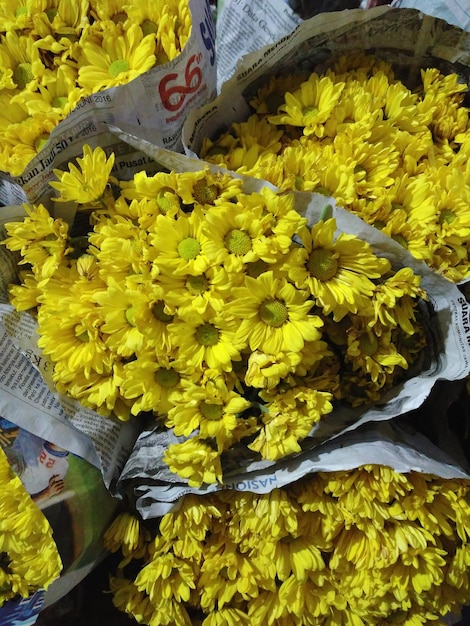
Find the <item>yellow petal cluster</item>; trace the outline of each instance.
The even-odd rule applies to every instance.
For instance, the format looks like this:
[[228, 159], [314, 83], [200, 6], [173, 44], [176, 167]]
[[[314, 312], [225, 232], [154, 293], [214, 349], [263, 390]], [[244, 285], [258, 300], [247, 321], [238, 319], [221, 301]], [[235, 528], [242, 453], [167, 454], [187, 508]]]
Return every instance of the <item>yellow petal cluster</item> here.
[[339, 204], [381, 230], [451, 281], [458, 282], [470, 276], [469, 242], [470, 228], [470, 184], [468, 158], [470, 147], [470, 123], [464, 97], [467, 87], [454, 72], [446, 75], [434, 68], [421, 70], [421, 84], [409, 88], [394, 77], [392, 67], [379, 59], [359, 52], [337, 60], [327, 71], [293, 76], [273, 76], [251, 97], [252, 114], [246, 122], [236, 122], [220, 137], [204, 140], [200, 155], [206, 160], [245, 174], [267, 180], [284, 190], [313, 191], [333, 196]]
[[294, 195], [263, 188], [260, 192], [244, 193], [241, 180], [203, 170], [192, 173], [137, 173], [132, 180], [120, 182], [109, 176], [113, 160], [102, 149], [84, 147], [84, 156], [65, 172], [56, 171], [59, 181], [51, 184], [59, 194], [57, 202], [75, 200], [80, 207], [71, 227], [60, 218], [53, 219], [43, 205], [28, 207], [25, 221], [7, 223], [5, 245], [29, 267], [21, 274], [21, 283], [10, 287], [11, 301], [18, 310], [32, 310], [38, 320], [39, 346], [54, 365], [52, 377], [57, 389], [103, 414], [113, 413], [123, 420], [152, 412], [161, 426], [172, 430], [176, 440], [163, 453], [168, 468], [193, 486], [223, 481], [223, 464], [238, 445], [249, 449], [254, 458], [274, 461], [302, 451], [303, 443], [322, 418], [334, 419], [331, 413], [339, 401], [354, 406], [378, 401], [386, 390], [405, 379], [409, 368], [426, 345], [419, 305], [426, 296], [416, 275], [408, 268], [393, 270], [389, 261], [377, 255], [368, 243], [349, 233], [337, 233], [335, 219], [322, 219], [312, 226], [294, 208]]
[[9, 0], [0, 5], [0, 165], [0, 169], [14, 176], [20, 175], [31, 160], [44, 146], [51, 132], [76, 106], [82, 98], [99, 91], [127, 83], [156, 65], [167, 63], [180, 54], [190, 35], [192, 26], [188, 0], [173, 0], [169, 2], [142, 2], [135, 0], [116, 2], [109, 0], [52, 0], [48, 2]]
[[45, 589], [59, 576], [62, 565], [49, 523], [25, 490], [21, 481], [14, 473], [2, 448], [0, 446], [0, 482], [1, 486], [0, 503], [0, 607], [10, 599], [18, 597], [26, 598], [39, 589]]
[[161, 518], [158, 530], [138, 554], [139, 562], [123, 559], [111, 583], [115, 606], [144, 624], [211, 625], [283, 626], [293, 624], [316, 626], [373, 626], [443, 624], [442, 616], [459, 608], [470, 600], [469, 572], [470, 560], [470, 480], [444, 479], [415, 472], [400, 474], [385, 466], [369, 465], [353, 470], [317, 473], [281, 489], [262, 495], [247, 492], [225, 491], [202, 496], [186, 495], [175, 509]]

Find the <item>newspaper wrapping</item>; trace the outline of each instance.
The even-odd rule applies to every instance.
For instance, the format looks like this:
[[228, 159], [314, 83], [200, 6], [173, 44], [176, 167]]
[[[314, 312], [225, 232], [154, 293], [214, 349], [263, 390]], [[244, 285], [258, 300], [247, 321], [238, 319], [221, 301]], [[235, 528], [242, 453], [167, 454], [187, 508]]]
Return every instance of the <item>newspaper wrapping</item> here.
[[[186, 493], [204, 493], [226, 487], [263, 493], [285, 485], [313, 471], [356, 467], [361, 464], [377, 462], [380, 452], [376, 456], [368, 442], [361, 443], [363, 438], [376, 437], [378, 452], [381, 442], [395, 452], [388, 455], [388, 463], [400, 471], [428, 471], [432, 465], [434, 474], [444, 477], [469, 475], [462, 455], [456, 460], [458, 445], [453, 439], [446, 452], [419, 435], [411, 435], [390, 421], [420, 407], [438, 381], [455, 381], [464, 378], [470, 371], [470, 342], [469, 305], [457, 287], [434, 272], [422, 262], [416, 260], [397, 243], [335, 204], [335, 199], [312, 193], [296, 193], [296, 208], [313, 223], [317, 221], [326, 202], [332, 206], [339, 231], [354, 234], [370, 243], [376, 253], [389, 259], [394, 268], [408, 266], [421, 276], [422, 284], [430, 299], [426, 323], [430, 331], [426, 362], [403, 383], [392, 390], [379, 406], [350, 410], [336, 410], [328, 424], [318, 424], [304, 443], [304, 452], [292, 459], [277, 463], [256, 460], [256, 456], [244, 447], [236, 447], [226, 460], [223, 485], [191, 488], [168, 470], [163, 461], [163, 452], [171, 444], [181, 440], [170, 430], [158, 428], [151, 422], [138, 437], [120, 478], [120, 484], [134, 491], [138, 510], [144, 518], [157, 517], [171, 510], [179, 498]], [[172, 171], [197, 171], [205, 166], [216, 172], [222, 169], [195, 158], [169, 152], [114, 127], [117, 135]], [[233, 176], [243, 179], [246, 192], [258, 191], [268, 183], [230, 172]], [[352, 442], [355, 446], [353, 454], [344, 451]], [[330, 452], [333, 460], [329, 466]]]
[[100, 146], [109, 154], [113, 151], [116, 156], [113, 174], [120, 178], [129, 178], [140, 169], [155, 171], [155, 165], [148, 161], [145, 156], [121, 143], [108, 130], [107, 123], [127, 123], [136, 135], [148, 138], [160, 145], [175, 150], [181, 150], [181, 128], [189, 110], [208, 101], [214, 96], [216, 87], [215, 46], [215, 31], [211, 11], [207, 0], [189, 0], [192, 22], [190, 38], [179, 55], [167, 64], [156, 66], [127, 84], [92, 94], [81, 100], [77, 106], [52, 132], [45, 146], [20, 176], [14, 177], [3, 175], [0, 187], [0, 203], [4, 205], [18, 204], [26, 200], [48, 204], [52, 190], [47, 184], [53, 179], [53, 168], [66, 169], [68, 163], [81, 154], [82, 145], [86, 143], [93, 147]]

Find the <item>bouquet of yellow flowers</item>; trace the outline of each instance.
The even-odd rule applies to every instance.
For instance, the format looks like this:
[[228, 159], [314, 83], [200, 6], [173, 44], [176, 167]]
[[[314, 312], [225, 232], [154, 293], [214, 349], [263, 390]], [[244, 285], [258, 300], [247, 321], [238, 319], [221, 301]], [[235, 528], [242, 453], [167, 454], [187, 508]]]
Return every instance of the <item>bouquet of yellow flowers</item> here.
[[11, 598], [19, 597], [26, 598], [35, 591], [47, 588], [59, 575], [62, 568], [61, 560], [55, 543], [52, 536], [52, 531], [48, 521], [29, 496], [20, 479], [13, 471], [1, 446], [0, 449], [0, 481], [1, 487], [0, 510], [0, 608]]
[[102, 146], [121, 155], [115, 165], [128, 173], [147, 162], [127, 146], [119, 144], [106, 125], [111, 122], [140, 127], [157, 142], [181, 150], [180, 129], [189, 107], [202, 104], [215, 93], [214, 29], [208, 5], [194, 0], [172, 0], [168, 2], [110, 2], [106, 0], [81, 0], [71, 4], [65, 0], [13, 0], [0, 6], [0, 110], [0, 170], [7, 181], [18, 184], [17, 196], [23, 192], [30, 201], [43, 201], [53, 167], [59, 167], [79, 156], [84, 142]]
[[[295, 195], [262, 188], [257, 192], [244, 192], [241, 180], [204, 169], [194, 172], [137, 173], [130, 181], [117, 181], [111, 174], [114, 157], [85, 146], [84, 156], [67, 171], [54, 170], [59, 180], [51, 185], [59, 192], [56, 202], [77, 202], [78, 210], [71, 226], [61, 218], [54, 219], [43, 205], [28, 206], [25, 220], [6, 224], [8, 250], [20, 253], [21, 282], [10, 287], [10, 298], [17, 311], [32, 311], [37, 318], [40, 349], [53, 364], [52, 381], [55, 388], [102, 414], [113, 414], [123, 420], [153, 414], [159, 426], [172, 432], [176, 439], [165, 449], [164, 458], [169, 469], [193, 486], [223, 482], [224, 464], [241, 445], [255, 459], [274, 462], [326, 439], [318, 427], [325, 424], [326, 432], [334, 435], [357, 418], [357, 410], [384, 400], [386, 393], [427, 367], [433, 347], [421, 278], [411, 267], [404, 267], [354, 234], [338, 231], [335, 217], [328, 216], [329, 206], [310, 221], [295, 209]], [[335, 424], [335, 407], [357, 409]]]
[[[247, 57], [237, 76], [223, 90], [219, 100], [207, 107], [211, 115], [195, 111], [185, 133], [189, 147], [204, 159], [233, 171], [270, 181], [282, 190], [314, 191], [334, 197], [339, 204], [400, 243], [413, 255], [450, 280], [459, 283], [470, 276], [468, 241], [470, 230], [468, 159], [470, 126], [465, 98], [468, 91], [468, 68], [458, 62], [468, 34], [428, 17], [420, 40], [415, 34], [423, 23], [416, 11], [380, 9], [355, 12], [336, 25], [329, 15], [307, 21], [289, 38], [263, 54]], [[450, 59], [445, 46], [456, 41], [456, 53]], [[364, 47], [358, 48], [355, 37], [361, 27]], [[225, 101], [233, 102], [231, 118], [227, 120]], [[193, 122], [200, 117], [205, 120], [191, 136]], [[416, 48], [417, 38], [423, 45]]]
[[441, 616], [457, 610], [470, 600], [469, 480], [445, 479], [419, 472], [400, 474], [385, 466], [369, 465], [346, 471], [318, 472], [284, 488], [263, 495], [229, 490], [203, 496], [185, 495], [175, 510], [161, 517], [156, 529], [131, 513], [119, 515], [105, 534], [105, 544], [111, 552], [121, 550], [123, 558], [111, 580], [114, 605], [143, 624], [185, 626], [284, 626], [295, 624], [318, 626], [419, 626], [430, 623], [442, 626]]

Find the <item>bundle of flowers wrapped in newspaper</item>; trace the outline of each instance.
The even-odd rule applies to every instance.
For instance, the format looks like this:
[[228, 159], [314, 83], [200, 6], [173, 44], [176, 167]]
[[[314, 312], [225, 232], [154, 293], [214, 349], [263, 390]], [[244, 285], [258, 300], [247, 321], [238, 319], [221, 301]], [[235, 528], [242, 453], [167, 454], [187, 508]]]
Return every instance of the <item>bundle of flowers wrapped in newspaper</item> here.
[[388, 468], [375, 465], [348, 471], [322, 472], [307, 477], [288, 487], [264, 495], [226, 491], [202, 496], [186, 495], [176, 510], [163, 516], [156, 532], [129, 512], [119, 516], [105, 534], [105, 543], [111, 551], [122, 550], [123, 558], [111, 583], [115, 606], [145, 624], [159, 624], [215, 626], [225, 624], [259, 626], [281, 626], [285, 624], [309, 624], [313, 626], [371, 626], [444, 624], [440, 618], [470, 600], [469, 566], [470, 480], [443, 480], [431, 475], [418, 473], [400, 474]]
[[0, 483], [1, 487], [0, 514], [0, 608], [8, 599], [19, 597], [26, 598], [32, 593], [40, 589], [47, 588], [59, 575], [62, 565], [56, 545], [52, 537], [52, 531], [48, 521], [30, 497], [20, 479], [14, 472], [2, 448], [0, 446]]
[[468, 245], [470, 229], [468, 162], [470, 130], [468, 110], [462, 103], [468, 86], [454, 73], [444, 75], [434, 68], [422, 70], [422, 83], [412, 90], [395, 78], [391, 65], [359, 51], [355, 56], [341, 57], [328, 71], [272, 76], [259, 88], [250, 102], [254, 113], [244, 122], [235, 122], [222, 136], [204, 141], [201, 151], [202, 158], [239, 172], [268, 180], [282, 189], [314, 191], [335, 197], [338, 203], [399, 242], [414, 255], [454, 282], [470, 276]]
[[84, 1], [71, 5], [67, 2], [58, 2], [50, 8], [45, 8], [39, 3], [24, 3], [16, 8], [15, 3], [4, 3], [0, 9], [0, 54], [2, 70], [0, 100], [0, 138], [1, 144], [0, 169], [15, 175], [21, 174], [30, 161], [45, 145], [52, 130], [76, 107], [80, 100], [94, 93], [127, 83], [157, 65], [166, 64], [180, 54], [191, 33], [192, 21], [187, 0], [175, 0], [171, 2], [147, 4], [132, 1], [118, 5]]
[[419, 306], [427, 297], [418, 276], [410, 267], [395, 267], [358, 236], [336, 231], [336, 219], [325, 217], [313, 225], [294, 208], [294, 195], [263, 188], [260, 192], [244, 193], [241, 180], [202, 169], [198, 172], [138, 174], [130, 181], [117, 181], [110, 175], [114, 158], [85, 146], [83, 157], [66, 172], [55, 171], [60, 181], [51, 184], [58, 191], [57, 202], [75, 201], [79, 208], [71, 228], [62, 218], [52, 218], [44, 205], [32, 205], [23, 221], [6, 223], [6, 247], [20, 253], [21, 283], [10, 287], [11, 301], [19, 311], [32, 310], [37, 317], [40, 348], [53, 365], [52, 382], [59, 391], [102, 413], [116, 415], [124, 420], [150, 412], [180, 439], [164, 452], [169, 469], [195, 486], [223, 481], [223, 454], [240, 442], [267, 460], [274, 461], [302, 450], [301, 443], [320, 420], [334, 422], [333, 406], [339, 403], [353, 407], [375, 403], [387, 391], [423, 367], [426, 342], [424, 309]]

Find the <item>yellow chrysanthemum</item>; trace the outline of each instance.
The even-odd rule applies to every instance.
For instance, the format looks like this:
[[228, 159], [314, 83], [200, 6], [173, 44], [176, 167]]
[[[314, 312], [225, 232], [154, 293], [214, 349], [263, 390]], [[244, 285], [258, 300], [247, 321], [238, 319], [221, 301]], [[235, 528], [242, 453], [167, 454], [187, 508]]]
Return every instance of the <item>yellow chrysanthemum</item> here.
[[182, 364], [162, 357], [157, 360], [154, 351], [150, 350], [146, 352], [142, 352], [136, 359], [124, 364], [122, 368], [122, 379], [120, 390], [124, 399], [132, 401], [132, 414], [136, 415], [142, 411], [153, 411], [157, 414], [163, 415], [178, 401], [182, 394], [181, 379], [186, 369]]
[[165, 424], [174, 430], [176, 436], [188, 436], [198, 429], [200, 439], [214, 439], [220, 453], [232, 443], [233, 438], [232, 433], [238, 424], [238, 415], [250, 407], [252, 403], [235, 391], [228, 388], [215, 388], [211, 385], [204, 386], [193, 384], [187, 388], [182, 396], [174, 406], [168, 411], [168, 415], [165, 419]]
[[160, 272], [169, 275], [199, 275], [207, 270], [215, 262], [210, 254], [210, 243], [205, 231], [206, 222], [203, 210], [199, 207], [195, 207], [191, 213], [181, 215], [175, 219], [167, 215], [158, 215], [150, 231], [149, 240], [151, 246], [148, 260], [158, 267]]
[[273, 272], [267, 271], [255, 279], [248, 276], [245, 279], [245, 286], [233, 289], [234, 301], [227, 306], [230, 312], [239, 322], [235, 338], [240, 341], [248, 343], [252, 351], [259, 349], [264, 352], [274, 354], [287, 350], [294, 351], [302, 349], [306, 341], [316, 341], [322, 336], [318, 329], [324, 324], [318, 316], [310, 314], [312, 304], [307, 292], [297, 289], [289, 282], [275, 278]]
[[7, 69], [12, 69], [12, 79], [17, 89], [26, 89], [33, 91], [38, 87], [45, 75], [47, 70], [36, 47], [32, 38], [19, 34], [13, 30], [8, 32], [0, 38], [0, 43], [7, 62]]
[[194, 437], [181, 443], [170, 444], [164, 452], [164, 460], [170, 470], [182, 478], [187, 480], [189, 485], [198, 487], [204, 484], [212, 484], [217, 482], [222, 483], [222, 470], [220, 460], [219, 453], [208, 444], [197, 437]]
[[93, 38], [86, 39], [81, 48], [81, 57], [79, 61], [78, 83], [89, 93], [93, 93], [103, 89], [125, 84], [153, 67], [156, 61], [154, 52], [155, 44], [155, 36], [151, 34], [144, 36], [140, 27], [136, 24], [132, 24], [125, 30], [118, 25], [114, 26], [109, 25], [103, 32], [99, 41]]
[[306, 82], [302, 83], [297, 91], [285, 94], [285, 103], [278, 108], [279, 114], [268, 118], [271, 123], [276, 125], [284, 124], [302, 127], [305, 135], [313, 134], [319, 137], [323, 136], [325, 131], [324, 125], [337, 103], [344, 88], [344, 83], [334, 83], [327, 76], [320, 77], [317, 73], [312, 73]]
[[315, 423], [319, 421], [323, 416], [331, 412], [333, 407], [330, 401], [332, 398], [331, 394], [303, 387], [294, 387], [293, 389], [276, 393], [276, 390], [263, 391], [259, 394], [266, 403], [262, 416], [263, 427], [260, 433], [248, 447], [253, 450], [258, 451], [263, 459], [276, 460], [293, 453], [300, 452], [301, 448], [299, 441], [305, 438], [311, 431]]
[[70, 248], [68, 244], [68, 225], [60, 219], [54, 220], [44, 206], [42, 204], [32, 207], [23, 204], [27, 217], [21, 222], [8, 222], [5, 228], [8, 236], [3, 242], [10, 251], [19, 251], [22, 256], [19, 264], [30, 264], [33, 268], [33, 273], [38, 279], [51, 277], [63, 261]]
[[215, 313], [212, 309], [208, 309], [202, 316], [195, 311], [189, 313], [188, 319], [176, 320], [169, 324], [168, 329], [173, 345], [178, 346], [177, 351], [178, 357], [184, 361], [189, 371], [200, 371], [205, 367], [216, 369], [220, 371], [230, 371], [232, 367], [232, 361], [240, 361], [240, 353], [246, 346], [246, 339], [238, 335], [238, 321], [231, 316]]
[[2, 482], [2, 493], [0, 497], [0, 548], [2, 556], [0, 564], [0, 608], [8, 600], [19, 596], [25, 598], [41, 589], [46, 589], [59, 576], [62, 566], [57, 547], [52, 537], [52, 530], [47, 520], [25, 490], [19, 477], [15, 475], [9, 464], [7, 457], [2, 447], [0, 447], [0, 474]]
[[78, 168], [74, 163], [69, 163], [69, 172], [63, 172], [57, 169], [52, 170], [60, 182], [51, 182], [50, 185], [59, 192], [59, 196], [55, 200], [61, 202], [74, 201], [80, 204], [94, 203], [100, 200], [109, 182], [110, 173], [113, 167], [115, 155], [112, 152], [107, 159], [106, 154], [102, 148], [98, 147], [93, 150], [86, 143], [83, 148], [83, 157], [77, 157]]
[[335, 238], [336, 220], [330, 219], [316, 223], [311, 230], [305, 228], [300, 235], [303, 246], [295, 248], [289, 256], [285, 266], [289, 276], [299, 289], [308, 289], [312, 297], [328, 316], [331, 312], [336, 320], [340, 320], [347, 312], [356, 313], [360, 310], [364, 315], [370, 305], [369, 300], [374, 290], [374, 284], [371, 279], [380, 278], [390, 267], [388, 260], [376, 256], [367, 242], [359, 240], [356, 236], [341, 233]]

